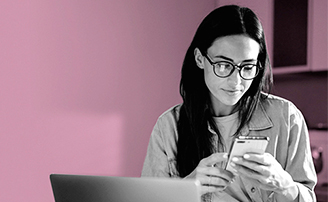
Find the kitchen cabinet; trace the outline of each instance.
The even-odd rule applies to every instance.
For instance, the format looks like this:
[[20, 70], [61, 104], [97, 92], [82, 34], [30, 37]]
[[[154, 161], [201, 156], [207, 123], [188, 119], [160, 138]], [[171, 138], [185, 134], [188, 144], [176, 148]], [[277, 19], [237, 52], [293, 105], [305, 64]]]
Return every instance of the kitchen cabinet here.
[[[302, 65], [294, 65], [283, 67], [275, 67], [273, 63], [273, 74], [279, 74], [301, 72], [324, 71], [328, 71], [328, 13], [328, 0], [308, 0], [308, 10], [307, 39], [307, 45], [306, 43], [307, 51], [307, 56], [306, 64]], [[259, 0], [246, 1], [242, 0], [216, 0], [216, 7], [231, 4], [236, 4], [241, 6], [245, 6], [251, 8], [259, 17], [263, 25], [266, 36], [267, 47], [271, 61], [273, 61], [274, 31], [274, 0], [265, 0], [267, 1]], [[284, 36], [287, 37], [293, 37], [291, 36]]]
[[311, 38], [310, 42], [311, 44], [310, 61], [311, 71], [319, 71], [328, 70], [328, 25], [327, 27], [328, 21], [328, 0], [310, 0], [310, 8], [312, 12], [310, 13], [311, 15], [309, 19], [312, 24], [309, 31]]

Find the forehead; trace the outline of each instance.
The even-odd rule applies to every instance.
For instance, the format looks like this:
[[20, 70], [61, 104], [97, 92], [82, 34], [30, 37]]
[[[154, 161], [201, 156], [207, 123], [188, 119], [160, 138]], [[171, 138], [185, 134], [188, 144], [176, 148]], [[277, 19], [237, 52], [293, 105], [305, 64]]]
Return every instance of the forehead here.
[[213, 58], [220, 56], [222, 56], [230, 58], [235, 62], [241, 62], [244, 60], [249, 60], [251, 59], [256, 60], [258, 56], [260, 48], [260, 46], [256, 41], [251, 38], [247, 36], [241, 35], [231, 35], [233, 36], [229, 36], [221, 37], [216, 39], [208, 50], [208, 54]]

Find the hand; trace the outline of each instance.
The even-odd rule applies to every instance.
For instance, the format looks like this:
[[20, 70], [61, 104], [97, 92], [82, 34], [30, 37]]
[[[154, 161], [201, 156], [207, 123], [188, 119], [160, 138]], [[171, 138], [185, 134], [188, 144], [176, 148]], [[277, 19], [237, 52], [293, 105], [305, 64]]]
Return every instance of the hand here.
[[201, 195], [211, 192], [223, 191], [233, 180], [234, 176], [230, 171], [224, 170], [224, 168], [215, 167], [215, 163], [216, 164], [220, 162], [227, 161], [227, 156], [229, 156], [225, 153], [215, 153], [210, 156], [201, 160], [200, 162], [193, 172], [185, 178], [191, 178], [195, 179], [199, 181], [201, 185]]
[[289, 173], [285, 171], [277, 161], [271, 154], [267, 153], [261, 155], [248, 153], [241, 157], [233, 157], [232, 162], [233, 160], [232, 166], [238, 174], [248, 178], [257, 184], [258, 187], [264, 190], [269, 190], [273, 191], [279, 195], [282, 195], [286, 199], [290, 200], [294, 200], [298, 195], [298, 189], [295, 183]]

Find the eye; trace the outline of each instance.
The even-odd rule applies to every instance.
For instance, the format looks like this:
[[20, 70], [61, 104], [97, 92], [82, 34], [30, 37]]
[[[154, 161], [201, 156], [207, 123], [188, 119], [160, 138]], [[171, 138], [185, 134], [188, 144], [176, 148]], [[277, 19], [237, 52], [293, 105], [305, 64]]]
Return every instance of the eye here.
[[254, 68], [255, 70], [256, 64], [243, 64], [242, 67], [243, 70], [246, 71], [252, 71]]
[[216, 66], [220, 71], [229, 70], [233, 68], [233, 65], [227, 62], [222, 61], [217, 63], [216, 62]]

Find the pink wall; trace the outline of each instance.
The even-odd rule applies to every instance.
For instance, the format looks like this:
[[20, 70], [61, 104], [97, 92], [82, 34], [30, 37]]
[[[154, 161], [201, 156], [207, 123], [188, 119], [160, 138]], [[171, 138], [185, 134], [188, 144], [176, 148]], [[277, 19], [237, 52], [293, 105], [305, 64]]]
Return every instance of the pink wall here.
[[0, 157], [0, 201], [53, 201], [48, 175], [52, 173], [139, 176], [146, 151], [149, 135], [158, 116], [169, 107], [181, 101], [178, 91], [181, 64], [186, 50], [198, 24], [205, 15], [215, 7], [215, 1], [179, 0], [160, 1], [144, 0], [137, 1], [103, 0], [59, 0], [55, 1], [43, 0], [20, 1], [16, 0], [1, 0], [0, 5], [0, 46]]

